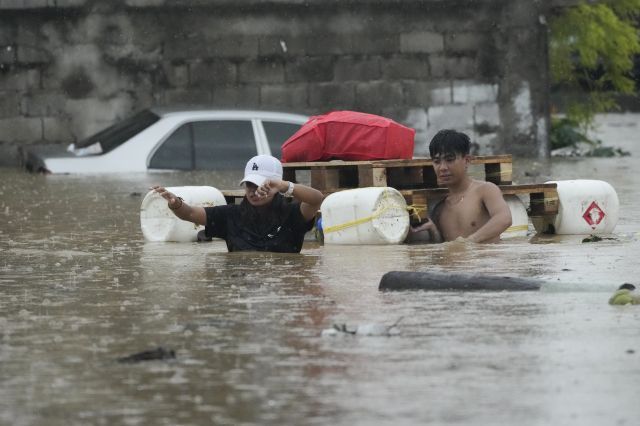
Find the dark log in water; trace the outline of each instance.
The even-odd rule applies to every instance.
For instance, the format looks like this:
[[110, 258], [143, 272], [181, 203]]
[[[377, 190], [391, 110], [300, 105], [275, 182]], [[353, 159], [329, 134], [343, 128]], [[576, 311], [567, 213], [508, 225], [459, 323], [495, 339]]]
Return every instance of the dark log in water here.
[[116, 362], [123, 363], [137, 363], [146, 361], [175, 359], [175, 351], [171, 349], [166, 349], [162, 347], [157, 347], [156, 349], [143, 351], [124, 357], [118, 358]]
[[417, 272], [399, 271], [390, 271], [383, 275], [379, 285], [379, 290], [385, 291], [390, 290], [461, 290], [472, 291], [476, 290], [493, 291], [516, 291], [539, 290], [542, 284], [540, 280], [502, 276], [480, 275], [457, 273]]

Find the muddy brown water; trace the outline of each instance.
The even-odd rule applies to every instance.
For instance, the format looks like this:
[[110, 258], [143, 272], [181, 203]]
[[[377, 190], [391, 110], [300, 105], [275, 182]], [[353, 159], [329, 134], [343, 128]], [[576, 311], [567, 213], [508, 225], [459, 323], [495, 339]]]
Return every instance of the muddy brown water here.
[[[619, 115], [605, 119], [599, 132], [633, 151], [634, 156], [621, 158], [555, 159], [546, 164], [515, 160], [517, 183], [539, 182], [550, 179], [598, 178], [613, 184], [620, 198], [620, 218], [612, 240], [582, 245], [580, 236], [530, 236], [488, 245], [323, 246], [308, 240], [301, 255], [227, 253], [223, 242], [204, 244], [145, 243], [140, 230], [139, 206], [149, 184], [234, 186], [238, 177], [208, 173], [169, 173], [117, 176], [37, 176], [10, 169], [0, 170], [0, 425], [190, 425], [213, 424], [253, 425], [276, 424], [402, 425], [421, 424], [466, 425], [631, 425], [637, 423], [640, 374], [640, 306], [610, 307], [606, 300], [621, 282], [639, 282], [640, 233], [637, 116]], [[427, 270], [487, 273], [539, 278], [547, 282], [540, 292], [414, 292], [380, 293], [377, 288], [381, 276], [388, 270]], [[397, 336], [321, 336], [332, 325], [392, 324], [400, 319]], [[116, 359], [159, 346], [175, 350], [176, 359], [121, 364]]]

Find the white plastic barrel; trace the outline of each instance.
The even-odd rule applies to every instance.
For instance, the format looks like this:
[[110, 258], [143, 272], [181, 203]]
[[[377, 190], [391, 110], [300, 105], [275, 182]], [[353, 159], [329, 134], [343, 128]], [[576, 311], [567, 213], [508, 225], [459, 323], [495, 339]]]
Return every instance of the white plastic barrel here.
[[405, 199], [396, 189], [388, 187], [369, 187], [346, 190], [334, 193], [326, 197], [321, 206], [322, 224], [325, 244], [357, 244], [364, 245], [387, 244], [398, 244], [404, 241], [408, 233], [410, 225], [410, 220]]
[[[140, 212], [141, 228], [146, 241], [163, 241], [186, 242], [196, 241], [198, 231], [205, 228], [180, 219], [168, 208], [167, 201], [154, 191], [149, 191], [142, 202]], [[225, 205], [226, 201], [222, 193], [216, 188], [209, 186], [182, 186], [180, 187], [167, 187], [166, 189], [176, 195], [183, 198], [185, 202], [191, 206], [200, 206], [205, 207], [210, 206]]]
[[525, 205], [517, 195], [513, 195], [505, 195], [504, 198], [510, 210], [512, 218], [512, 225], [501, 234], [500, 238], [505, 239], [517, 237], [526, 237], [527, 235], [529, 219]]
[[616, 191], [609, 183], [599, 180], [564, 180], [562, 181], [551, 181], [546, 183], [556, 183], [557, 187], [559, 206], [558, 214], [554, 217], [537, 218], [533, 222], [537, 232], [541, 232], [561, 234], [607, 234], [612, 233], [618, 221], [619, 209], [619, 201]]

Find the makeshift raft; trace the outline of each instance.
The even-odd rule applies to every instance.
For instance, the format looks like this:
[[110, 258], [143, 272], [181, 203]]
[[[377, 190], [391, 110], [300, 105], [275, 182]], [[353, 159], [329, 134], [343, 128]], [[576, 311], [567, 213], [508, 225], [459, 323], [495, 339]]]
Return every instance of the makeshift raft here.
[[[419, 222], [427, 218], [429, 209], [446, 195], [447, 189], [438, 187], [437, 180], [431, 158], [417, 158], [408, 160], [342, 161], [283, 163], [283, 179], [296, 183], [304, 181], [310, 182], [310, 186], [319, 190], [326, 196], [333, 193], [348, 189], [368, 187], [389, 187], [397, 189], [404, 197], [408, 206], [420, 206], [412, 215], [412, 222]], [[472, 173], [472, 177], [496, 183], [504, 195], [528, 196], [528, 204], [527, 211], [532, 221], [549, 222], [558, 214], [558, 199], [557, 184], [553, 183], [512, 185], [512, 155], [507, 155], [475, 156], [470, 163], [481, 170], [477, 173]], [[235, 203], [243, 198], [245, 194], [244, 190], [222, 190], [228, 204]]]

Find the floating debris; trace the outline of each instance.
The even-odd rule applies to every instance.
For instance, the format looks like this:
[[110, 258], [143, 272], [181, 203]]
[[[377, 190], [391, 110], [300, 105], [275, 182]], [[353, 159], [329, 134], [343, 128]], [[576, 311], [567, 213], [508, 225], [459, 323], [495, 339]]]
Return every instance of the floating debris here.
[[583, 243], [599, 242], [605, 240], [610, 240], [617, 241], [617, 239], [616, 238], [606, 237], [601, 237], [593, 234], [583, 239], [582, 242]]
[[397, 326], [404, 317], [400, 317], [395, 323], [390, 326], [388, 325], [372, 323], [359, 325], [354, 329], [349, 329], [346, 324], [334, 324], [332, 328], [326, 329], [322, 331], [321, 336], [324, 337], [342, 335], [352, 335], [375, 336], [390, 336], [399, 334]]
[[176, 358], [174, 350], [170, 349], [166, 349], [162, 347], [157, 347], [157, 348], [140, 352], [124, 357], [118, 358], [116, 362], [123, 363], [137, 363], [146, 361], [159, 360], [167, 360]]
[[614, 305], [626, 305], [631, 304], [636, 305], [640, 304], [640, 295], [635, 291], [636, 287], [632, 284], [628, 283], [623, 283], [609, 300], [609, 304]]

